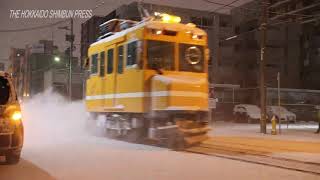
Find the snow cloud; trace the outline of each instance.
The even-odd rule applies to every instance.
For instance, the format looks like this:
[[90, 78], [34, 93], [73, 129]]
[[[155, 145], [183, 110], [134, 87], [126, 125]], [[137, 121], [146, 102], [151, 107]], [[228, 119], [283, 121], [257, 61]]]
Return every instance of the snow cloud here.
[[78, 138], [87, 135], [85, 128], [86, 120], [87, 115], [86, 114], [84, 102], [80, 101], [72, 102], [68, 102], [65, 98], [49, 89], [43, 93], [35, 96], [31, 99], [27, 101], [23, 102], [22, 106], [23, 120], [25, 128], [25, 144], [35, 144], [52, 143], [52, 144], [65, 142], [67, 141], [71, 141], [75, 138]]

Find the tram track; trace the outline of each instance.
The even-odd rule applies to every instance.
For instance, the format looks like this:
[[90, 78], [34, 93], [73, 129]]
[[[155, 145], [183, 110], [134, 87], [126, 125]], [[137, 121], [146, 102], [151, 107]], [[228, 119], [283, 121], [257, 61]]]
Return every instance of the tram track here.
[[205, 142], [197, 146], [192, 147], [185, 149], [186, 152], [207, 155], [222, 158], [245, 162], [257, 164], [274, 167], [284, 169], [302, 172], [311, 174], [320, 175], [320, 163], [305, 161], [298, 160], [281, 157], [272, 156], [268, 150], [264, 150], [261, 148], [257, 150], [253, 150], [248, 148], [242, 147], [238, 148], [232, 147], [232, 144], [224, 143], [225, 144], [219, 143], [216, 144]]

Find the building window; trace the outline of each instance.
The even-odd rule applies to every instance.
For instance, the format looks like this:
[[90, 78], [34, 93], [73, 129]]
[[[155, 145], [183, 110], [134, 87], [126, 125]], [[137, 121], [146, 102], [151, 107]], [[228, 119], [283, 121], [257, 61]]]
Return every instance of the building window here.
[[97, 74], [98, 70], [98, 54], [95, 54], [91, 56], [91, 74]]
[[210, 18], [202, 17], [202, 26], [213, 26], [213, 18]]
[[287, 77], [289, 73], [288, 72], [288, 66], [287, 62], [284, 66], [284, 72]]
[[228, 25], [228, 23], [223, 21], [219, 21], [221, 22], [219, 23], [220, 27], [227, 27]]
[[123, 55], [124, 50], [123, 52], [123, 46], [119, 46], [118, 49], [118, 73], [121, 74], [123, 73], [123, 58], [124, 60]]
[[239, 52], [241, 47], [240, 44], [235, 44], [234, 46], [234, 50], [235, 52]]
[[103, 77], [105, 74], [105, 52], [104, 51], [100, 53], [100, 77]]
[[249, 64], [248, 67], [249, 70], [254, 70], [255, 66], [255, 64]]
[[235, 34], [240, 34], [240, 27], [238, 26], [236, 26], [234, 30]]
[[191, 21], [192, 23], [197, 25], [200, 26], [201, 24], [201, 18], [197, 17], [191, 17]]
[[136, 41], [129, 43], [127, 47], [127, 66], [130, 66], [136, 64], [137, 54], [137, 41]]
[[204, 27], [212, 26], [213, 24], [213, 18], [201, 17], [191, 17], [191, 22], [199, 26], [206, 26]]
[[107, 74], [109, 74], [113, 73], [113, 64], [114, 58], [113, 60], [114, 53], [113, 49], [109, 49], [107, 53], [109, 53], [106, 55], [108, 55], [108, 59], [106, 60], [108, 60], [107, 65]]

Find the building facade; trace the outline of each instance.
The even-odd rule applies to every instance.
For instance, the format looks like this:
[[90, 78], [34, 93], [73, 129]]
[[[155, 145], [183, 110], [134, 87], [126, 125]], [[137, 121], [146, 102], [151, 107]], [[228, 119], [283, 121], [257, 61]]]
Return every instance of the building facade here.
[[5, 63], [0, 62], [0, 71], [5, 71]]
[[93, 16], [85, 22], [81, 24], [81, 42], [80, 59], [80, 63], [83, 67], [85, 60], [86, 60], [89, 46], [96, 41], [100, 34], [99, 31], [99, 25], [106, 21], [107, 18], [106, 17], [98, 16]]
[[[319, 50], [319, 23], [312, 16], [319, 12], [319, 6], [316, 6], [316, 0], [270, 0], [268, 6], [268, 11], [267, 15], [268, 19], [267, 42], [265, 70], [267, 87], [277, 87], [277, 74], [280, 73], [281, 88], [312, 89], [319, 89], [319, 71], [316, 70], [319, 59], [318, 48]], [[253, 1], [231, 10], [232, 21], [234, 32], [238, 37], [233, 40], [233, 53], [236, 54], [233, 67], [239, 73], [238, 80], [241, 87], [257, 87], [259, 84], [259, 65], [260, 53], [261, 33], [259, 29], [261, 22], [261, 11], [262, 1]]]
[[[40, 40], [39, 42], [28, 46], [24, 49], [20, 49], [12, 48], [10, 57], [11, 65], [11, 72], [14, 78], [14, 82], [18, 93], [19, 98], [27, 97], [31, 97], [46, 90], [46, 89], [51, 88], [55, 91], [60, 93], [61, 95], [68, 96], [69, 80], [68, 82], [69, 74], [69, 54], [61, 53], [58, 49], [53, 43], [53, 41], [44, 40]], [[82, 86], [83, 76], [79, 65], [78, 64], [78, 58], [73, 57], [72, 62], [72, 99], [81, 99], [83, 90]]]
[[10, 53], [9, 60], [11, 65], [10, 66], [8, 71], [12, 74], [13, 80], [14, 85], [15, 85], [18, 96], [22, 96], [24, 92], [24, 89], [26, 85], [26, 76], [24, 76], [27, 71], [26, 67], [27, 61], [27, 53], [25, 49], [16, 48], [12, 48], [10, 49]]

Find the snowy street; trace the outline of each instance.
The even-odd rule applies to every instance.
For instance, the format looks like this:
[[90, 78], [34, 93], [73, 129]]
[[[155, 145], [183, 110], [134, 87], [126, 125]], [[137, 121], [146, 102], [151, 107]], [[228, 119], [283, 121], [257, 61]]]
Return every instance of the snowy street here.
[[40, 142], [39, 146], [31, 146], [27, 145], [24, 150], [23, 158], [26, 159], [16, 166], [0, 166], [0, 179], [29, 179], [38, 180], [65, 179], [164, 179], [181, 179], [185, 180], [192, 179], [234, 179], [238, 178], [243, 179], [319, 179], [319, 176], [281, 169], [231, 160], [205, 156], [171, 151], [159, 148], [141, 145], [137, 145], [109, 140], [103, 138], [87, 137], [83, 137], [80, 139], [74, 139], [74, 141], [62, 143], [56, 145], [50, 144], [42, 146]]
[[17, 165], [10, 166], [0, 165], [0, 179], [7, 180], [50, 180], [54, 179], [63, 180], [71, 180], [75, 179], [82, 180], [93, 179], [130, 180], [153, 179], [186, 180], [239, 179], [291, 179], [289, 180], [302, 179], [315, 180], [320, 178], [316, 175], [261, 165], [210, 156], [172, 151], [167, 149], [112, 140], [101, 137], [95, 137], [89, 134], [84, 130], [85, 116], [84, 105], [80, 102], [68, 104], [58, 97], [46, 96], [42, 96], [24, 104], [25, 142], [22, 157], [22, 161]]

